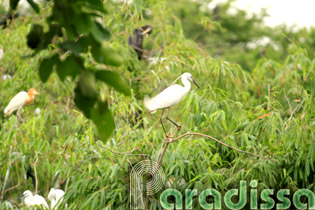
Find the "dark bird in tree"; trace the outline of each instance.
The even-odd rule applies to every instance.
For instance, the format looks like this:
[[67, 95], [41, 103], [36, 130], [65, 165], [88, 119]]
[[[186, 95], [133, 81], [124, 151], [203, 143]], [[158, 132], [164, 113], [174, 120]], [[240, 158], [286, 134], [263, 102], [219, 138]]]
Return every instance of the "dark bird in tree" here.
[[[128, 44], [133, 47], [136, 52], [138, 56], [139, 61], [140, 60], [142, 59], [143, 51], [143, 39], [145, 35], [147, 36], [152, 33], [152, 26], [148, 25], [146, 25], [139, 28], [135, 28], [133, 34], [133, 35], [128, 37]], [[129, 121], [134, 127], [137, 123], [139, 125], [136, 127], [143, 127], [142, 116], [142, 110], [139, 109], [133, 113], [131, 119], [129, 119]], [[135, 96], [136, 98], [140, 98], [139, 89], [140, 84], [140, 80], [136, 79], [135, 80], [135, 88], [134, 86], [135, 92]], [[140, 70], [134, 69], [134, 66], [131, 62], [131, 67], [128, 68], [129, 71], [133, 73], [135, 79], [136, 78], [138, 77], [139, 71]]]
[[141, 60], [143, 53], [143, 39], [144, 35], [150, 35], [148, 34], [152, 33], [152, 26], [148, 25], [145, 25], [140, 28], [136, 28], [132, 36], [129, 36], [128, 41], [129, 45], [133, 47], [135, 50], [138, 56], [138, 59]]
[[34, 175], [33, 170], [31, 166], [32, 165], [28, 165], [28, 167], [26, 171], [26, 175], [27, 181], [30, 177], [35, 188], [36, 184], [36, 180]]

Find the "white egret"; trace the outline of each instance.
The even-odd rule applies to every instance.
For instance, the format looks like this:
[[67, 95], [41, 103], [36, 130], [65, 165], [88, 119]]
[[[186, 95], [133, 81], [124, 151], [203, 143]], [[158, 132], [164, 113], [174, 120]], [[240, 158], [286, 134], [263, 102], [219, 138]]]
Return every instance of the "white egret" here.
[[32, 192], [31, 192], [28, 190], [24, 192], [19, 198], [24, 199], [24, 202], [27, 207], [39, 207], [43, 209], [49, 209], [49, 207], [46, 201], [43, 197], [39, 195], [35, 195], [33, 196]]
[[[199, 88], [200, 88], [194, 80], [191, 74], [186, 72], [180, 76], [174, 81], [176, 82], [180, 77], [184, 87], [180, 85], [176, 84], [172, 85], [164, 90], [156, 96], [150, 99], [147, 96], [144, 100], [145, 107], [151, 112], [153, 113], [157, 111], [159, 109], [163, 109], [160, 120], [161, 123], [164, 131], [166, 135], [166, 132], [162, 120], [164, 109], [168, 108], [168, 110], [171, 106], [175, 105], [180, 102], [183, 97], [188, 93], [191, 87], [190, 81], [191, 81]], [[168, 120], [178, 127], [178, 126], [175, 122], [168, 118], [168, 114], [167, 112], [166, 119]]]
[[48, 198], [51, 202], [51, 210], [56, 210], [58, 209], [60, 204], [63, 200], [63, 197], [65, 193], [63, 190], [51, 188], [51, 189], [48, 195]]
[[40, 95], [39, 91], [38, 93], [34, 88], [31, 88], [28, 92], [24, 91], [22, 91], [15, 95], [11, 100], [7, 106], [4, 111], [5, 116], [7, 116], [11, 114], [16, 110], [18, 110], [17, 113], [17, 115], [21, 118], [19, 114], [19, 110], [25, 105], [27, 105], [33, 101], [35, 96], [36, 95]]

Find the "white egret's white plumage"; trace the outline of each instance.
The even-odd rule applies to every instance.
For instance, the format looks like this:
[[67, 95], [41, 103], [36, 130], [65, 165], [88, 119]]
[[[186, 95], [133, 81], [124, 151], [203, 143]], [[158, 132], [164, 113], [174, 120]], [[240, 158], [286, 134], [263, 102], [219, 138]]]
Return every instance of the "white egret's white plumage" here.
[[181, 100], [189, 91], [191, 87], [190, 81], [194, 82], [198, 87], [199, 87], [194, 81], [191, 74], [189, 73], [185, 73], [180, 76], [182, 82], [184, 86], [183, 86], [176, 84], [172, 85], [164, 90], [156, 96], [150, 99], [146, 97], [144, 101], [144, 103], [146, 107], [149, 111], [154, 113], [157, 109], [161, 109], [168, 108], [176, 104], [181, 101]]
[[35, 95], [39, 95], [41, 93], [37, 92], [34, 88], [32, 88], [27, 92], [24, 91], [20, 92], [13, 97], [5, 109], [4, 112], [5, 115], [9, 115], [16, 110], [20, 110], [23, 106], [28, 104], [32, 102], [34, 99]]
[[[162, 119], [164, 111], [165, 108], [169, 108], [174, 105], [175, 105], [180, 102], [183, 97], [188, 93], [191, 87], [190, 81], [192, 81], [199, 89], [199, 87], [193, 79], [192, 75], [189, 73], [184, 73], [176, 79], [174, 83], [180, 78], [184, 86], [183, 86], [176, 84], [172, 85], [164, 90], [156, 96], [150, 99], [151, 98], [146, 97], [144, 100], [144, 104], [147, 109], [151, 112], [153, 113], [157, 111], [159, 109], [163, 109], [163, 111], [160, 120], [161, 123], [164, 131], [167, 136], [166, 131], [163, 124]], [[178, 126], [175, 122], [168, 118], [168, 113], [166, 117], [166, 118], [175, 125]]]
[[27, 190], [20, 196], [20, 198], [24, 198], [24, 202], [27, 207], [40, 207], [44, 209], [49, 209], [49, 207], [46, 201], [43, 197], [39, 195], [34, 195], [34, 197], [31, 191]]
[[48, 198], [51, 202], [51, 210], [56, 210], [58, 209], [60, 204], [63, 200], [63, 197], [65, 193], [63, 190], [51, 188], [51, 189], [48, 195]]

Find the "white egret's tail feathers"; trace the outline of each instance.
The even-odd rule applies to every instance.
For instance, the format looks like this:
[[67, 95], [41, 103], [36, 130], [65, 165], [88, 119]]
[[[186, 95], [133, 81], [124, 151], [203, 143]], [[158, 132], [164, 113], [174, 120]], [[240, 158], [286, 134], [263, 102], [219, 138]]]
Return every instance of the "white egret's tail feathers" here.
[[157, 111], [153, 109], [152, 110], [152, 105], [154, 102], [155, 101], [153, 97], [152, 99], [147, 96], [146, 95], [144, 99], [144, 104], [145, 106], [151, 113], [155, 113]]
[[13, 110], [9, 107], [7, 106], [4, 111], [5, 117], [11, 115], [14, 110]]

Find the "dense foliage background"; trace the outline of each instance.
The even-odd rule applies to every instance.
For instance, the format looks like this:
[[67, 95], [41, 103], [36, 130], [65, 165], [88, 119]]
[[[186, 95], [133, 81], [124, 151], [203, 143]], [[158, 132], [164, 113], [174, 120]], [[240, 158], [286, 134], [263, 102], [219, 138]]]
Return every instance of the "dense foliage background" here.
[[[40, 13], [17, 19], [7, 28], [0, 31], [0, 43], [4, 51], [4, 56], [0, 61], [0, 111], [4, 109], [12, 97], [18, 92], [35, 86], [41, 94], [31, 105], [24, 108], [22, 114], [26, 122], [19, 122], [14, 114], [8, 118], [0, 114], [0, 189], [2, 190], [7, 170], [10, 164], [10, 174], [3, 198], [0, 202], [1, 209], [11, 209], [24, 207], [16, 198], [27, 189], [35, 191], [33, 174], [36, 165], [38, 181], [38, 193], [46, 197], [51, 187], [64, 188], [69, 209], [129, 209], [129, 186], [130, 162], [134, 164], [143, 159], [143, 156], [129, 156], [113, 153], [109, 150], [124, 152], [137, 148], [156, 161], [164, 138], [163, 130], [159, 122], [160, 113], [150, 114], [144, 109], [143, 100], [145, 95], [153, 96], [171, 84], [181, 73], [190, 72], [201, 88], [193, 88], [185, 99], [170, 111], [170, 117], [183, 126], [181, 133], [192, 131], [210, 135], [230, 145], [252, 153], [275, 159], [275, 161], [257, 158], [234, 151], [209, 139], [194, 136], [185, 138], [169, 145], [162, 163], [168, 181], [162, 189], [167, 189], [170, 185], [178, 190], [215, 188], [224, 194], [229, 189], [238, 188], [240, 180], [259, 180], [259, 190], [267, 188], [291, 190], [291, 195], [301, 187], [315, 191], [314, 179], [315, 165], [315, 106], [314, 102], [315, 46], [315, 29], [304, 29], [294, 30], [286, 27], [270, 28], [262, 24], [264, 14], [252, 16], [241, 10], [229, 14], [230, 2], [219, 6], [214, 10], [209, 10], [206, 6], [210, 1], [163, 1], [153, 0], [135, 2], [105, 1], [104, 6], [107, 12], [98, 17], [102, 25], [111, 32], [111, 36], [102, 44], [114, 50], [123, 62], [120, 66], [113, 66], [93, 61], [93, 52], [88, 51], [81, 54], [85, 67], [114, 71], [127, 81], [131, 89], [131, 96], [126, 96], [102, 83], [95, 83], [99, 95], [98, 100], [107, 102], [115, 122], [115, 130], [107, 140], [100, 135], [94, 123], [83, 115], [75, 105], [74, 100], [77, 79], [66, 78], [62, 81], [59, 74], [53, 71], [46, 83], [39, 83], [39, 64], [43, 59], [56, 53], [57, 46], [50, 46], [35, 55], [26, 43], [33, 24], [43, 25], [45, 30], [49, 26], [45, 20], [52, 10], [51, 2], [42, 6]], [[144, 39], [145, 59], [139, 60], [126, 40], [135, 28], [147, 24], [153, 26], [153, 32]], [[159, 193], [150, 198], [149, 209], [160, 209]], [[139, 110], [143, 110], [141, 121], [134, 119]], [[198, 201], [194, 199], [194, 206], [199, 209]], [[171, 128], [172, 124], [166, 123], [167, 130]]]

